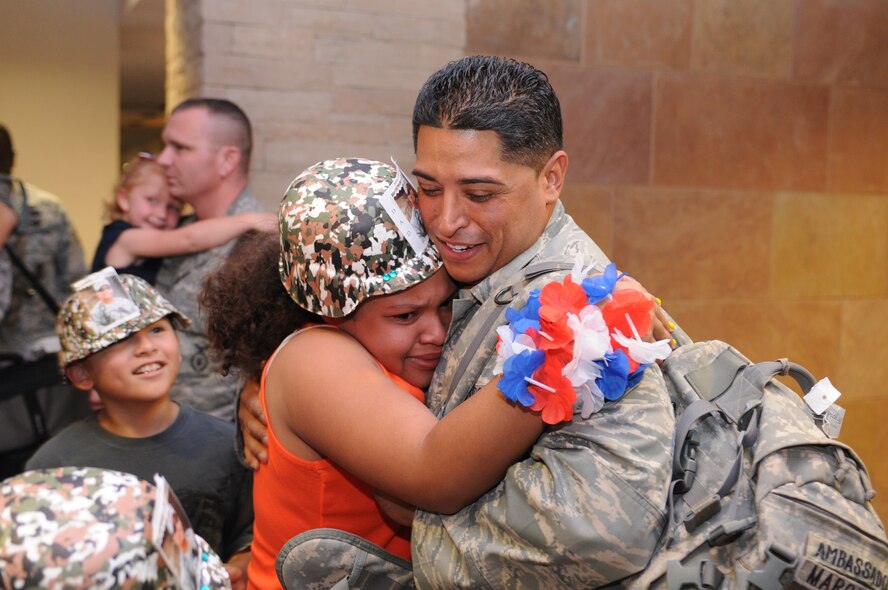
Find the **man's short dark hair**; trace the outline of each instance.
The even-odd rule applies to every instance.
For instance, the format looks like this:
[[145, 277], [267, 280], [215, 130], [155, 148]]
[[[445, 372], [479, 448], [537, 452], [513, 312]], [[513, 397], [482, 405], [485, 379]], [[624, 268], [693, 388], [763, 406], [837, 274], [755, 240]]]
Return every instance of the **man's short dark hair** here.
[[14, 152], [10, 133], [4, 125], [0, 125], [0, 173], [8, 175], [11, 175], [14, 158]]
[[210, 98], [191, 98], [183, 101], [174, 108], [171, 114], [185, 110], [197, 108], [206, 108], [211, 114], [224, 117], [235, 124], [235, 135], [231, 139], [232, 143], [240, 150], [242, 155], [241, 168], [244, 174], [248, 174], [252, 148], [252, 129], [249, 119], [242, 109], [234, 103], [226, 99]]
[[545, 73], [528, 64], [507, 58], [494, 56], [470, 56], [450, 63], [432, 75], [421, 88], [413, 111], [413, 137], [415, 150], [420, 126], [466, 130], [494, 130], [501, 139], [503, 160], [540, 169], [554, 152], [562, 149], [562, 122], [559, 102]]

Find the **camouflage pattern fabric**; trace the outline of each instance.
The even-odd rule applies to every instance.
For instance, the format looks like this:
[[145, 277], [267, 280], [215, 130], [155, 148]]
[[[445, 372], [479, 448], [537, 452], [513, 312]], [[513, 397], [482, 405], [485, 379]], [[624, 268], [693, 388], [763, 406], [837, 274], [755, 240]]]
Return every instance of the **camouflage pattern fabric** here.
[[[61, 302], [71, 293], [71, 284], [87, 272], [80, 244], [58, 197], [25, 182], [27, 206], [18, 181], [4, 201], [19, 216], [19, 223], [7, 243], [56, 301]], [[4, 313], [0, 311], [0, 352], [15, 353], [30, 361], [58, 352], [58, 340], [55, 334], [55, 315], [12, 263], [4, 250], [0, 250], [0, 291], [9, 291], [8, 295], [0, 294], [0, 310], [4, 298], [8, 298]], [[51, 435], [89, 413], [88, 399], [81, 393], [66, 384], [37, 390], [36, 397], [44, 415], [42, 421]], [[21, 396], [0, 403], [0, 453], [37, 443], [29, 412]]]
[[84, 292], [78, 292], [69, 297], [61, 307], [57, 320], [57, 331], [62, 347], [59, 356], [60, 366], [65, 367], [71, 363], [83, 359], [122, 340], [164, 317], [170, 316], [177, 328], [182, 329], [189, 327], [191, 322], [148, 283], [139, 277], [124, 274], [119, 276], [121, 283], [131, 298], [129, 308], [139, 313], [138, 317], [127, 321], [107, 330], [102, 330], [96, 319], [91, 301], [86, 298]]
[[[649, 367], [640, 383], [618, 402], [606, 404], [603, 410], [584, 421], [576, 413], [573, 422], [548, 429], [534, 445], [529, 458], [510, 467], [503, 482], [454, 516], [417, 511], [412, 534], [412, 558], [417, 588], [590, 588], [614, 582], [645, 568], [665, 522], [665, 501], [671, 473], [671, 444], [675, 423], [668, 392], [658, 367]], [[427, 395], [427, 404], [438, 417], [445, 415], [491, 379], [495, 363], [496, 325], [482, 334], [488, 315], [503, 313], [493, 300], [502, 288], [520, 283], [524, 266], [541, 261], [559, 261], [571, 265], [579, 253], [602, 269], [607, 262], [605, 255], [557, 204], [544, 233], [530, 249], [470, 290], [464, 290], [454, 305], [454, 316], [443, 358]], [[564, 273], [551, 273], [529, 283], [511, 305], [523, 306], [529, 290], [562, 278]], [[453, 378], [462, 363], [466, 368], [457, 382]], [[478, 335], [482, 338], [478, 350], [469, 350]]]
[[[21, 221], [8, 241], [11, 247], [55, 299], [60, 302], [71, 293], [70, 284], [87, 272], [80, 244], [57, 197], [26, 183], [27, 209], [17, 182], [10, 196], [10, 205]], [[40, 297], [21, 274], [5, 263], [0, 262], [0, 273], [12, 273], [12, 292], [10, 306], [0, 326], [0, 351], [18, 352], [30, 359], [40, 355], [38, 340], [54, 336], [55, 317]]]
[[[233, 241], [222, 246], [193, 254], [165, 258], [154, 286], [179, 310], [193, 322], [190, 328], [178, 332], [182, 357], [179, 374], [170, 394], [172, 399], [225, 420], [231, 420], [234, 414], [234, 406], [239, 384], [238, 377], [233, 374], [222, 376], [220, 363], [210, 360], [208, 341], [206, 335], [206, 316], [200, 309], [198, 300], [205, 276], [217, 268], [224, 260], [234, 243]], [[262, 207], [250, 194], [249, 188], [245, 188], [227, 211], [227, 215], [261, 211]], [[197, 221], [193, 215], [183, 220], [182, 225]]]
[[287, 542], [281, 550], [276, 561], [276, 570], [282, 586], [288, 590], [328, 590], [332, 588], [344, 590], [354, 589], [367, 590], [396, 590], [413, 588], [412, 574], [409, 562], [390, 553], [378, 546], [357, 536], [340, 530], [324, 528], [304, 532]]
[[0, 322], [1, 324], [11, 303], [13, 279], [12, 264], [4, 248], [0, 252]]
[[305, 170], [290, 185], [280, 207], [281, 254], [279, 268], [283, 284], [296, 303], [310, 312], [327, 317], [345, 317], [365, 299], [406, 289], [429, 277], [440, 268], [441, 262], [436, 249], [421, 227], [418, 212], [414, 206], [415, 190], [400, 170], [384, 163], [356, 158], [342, 158], [321, 162]]
[[[0, 586], [19, 590], [82, 588], [101, 589], [177, 589], [172, 573], [162, 562], [150, 539], [151, 517], [156, 501], [155, 486], [130, 474], [93, 468], [63, 468], [29, 471], [0, 482]], [[230, 588], [230, 583], [221, 561], [198, 536], [198, 547], [206, 557], [201, 575], [208, 588]]]
[[[1, 324], [11, 302], [12, 286], [13, 277], [12, 272], [12, 264], [4, 248], [0, 247], [0, 322]], [[11, 198], [11, 180], [4, 175], [0, 175], [0, 213], [3, 213], [2, 209], [5, 208], [10, 212], [14, 213]]]
[[[708, 578], [719, 582], [712, 585], [726, 590], [734, 588], [888, 588], [888, 541], [884, 528], [870, 502], [875, 493], [863, 463], [849, 446], [827, 437], [807, 411], [800, 396], [775, 379], [763, 387], [753, 385], [741, 368], [752, 363], [723, 341], [708, 341], [681, 345], [661, 366], [678, 412], [695, 415], [690, 405], [706, 398], [727, 414], [750, 408], [748, 421], [733, 415], [730, 423], [719, 415], [708, 415], [693, 428], [696, 450], [679, 456], [693, 456], [693, 477], [689, 488], [677, 487], [673, 505], [675, 513], [650, 564], [622, 586], [635, 590], [676, 588]], [[737, 459], [740, 423], [755, 436], [747, 441], [738, 480], [731, 489], [722, 492]], [[712, 497], [719, 498], [719, 510], [711, 513], [699, 508]], [[698, 514], [696, 529], [684, 524]], [[718, 534], [722, 531], [735, 532], [736, 538]], [[707, 379], [694, 378], [705, 370]]]

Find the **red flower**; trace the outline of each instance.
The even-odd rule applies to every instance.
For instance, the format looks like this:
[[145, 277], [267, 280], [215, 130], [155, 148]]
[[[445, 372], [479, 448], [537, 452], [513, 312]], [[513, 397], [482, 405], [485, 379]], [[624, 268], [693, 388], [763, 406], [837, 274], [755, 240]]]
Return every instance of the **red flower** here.
[[[651, 321], [651, 311], [655, 303], [650, 300], [640, 291], [632, 289], [626, 289], [613, 292], [611, 301], [606, 304], [602, 310], [602, 314], [611, 334], [617, 329], [625, 336], [634, 338], [634, 332], [626, 317], [628, 315], [639, 335], [643, 336], [650, 329]], [[614, 350], [621, 350], [628, 355], [627, 349], [611, 338], [611, 344]], [[638, 368], [638, 363], [630, 358], [630, 374]]]
[[535, 402], [529, 409], [536, 411], [541, 411], [543, 421], [548, 424], [557, 424], [561, 422], [572, 420], [573, 412], [573, 407], [576, 401], [576, 393], [570, 381], [562, 375], [563, 365], [559, 360], [552, 355], [547, 354], [545, 362], [533, 375], [533, 379], [555, 390], [554, 392], [532, 384], [527, 388], [534, 394]]
[[539, 300], [541, 305], [539, 312], [541, 323], [546, 322], [556, 323], [565, 321], [567, 313], [578, 315], [580, 310], [589, 304], [585, 292], [581, 286], [574, 284], [569, 274], [562, 283], [555, 282], [547, 284], [541, 291]]

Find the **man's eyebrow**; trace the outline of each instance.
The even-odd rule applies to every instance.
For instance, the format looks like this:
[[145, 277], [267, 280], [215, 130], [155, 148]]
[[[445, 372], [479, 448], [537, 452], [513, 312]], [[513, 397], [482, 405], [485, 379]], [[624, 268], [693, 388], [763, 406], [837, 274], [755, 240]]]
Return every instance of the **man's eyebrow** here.
[[[463, 178], [457, 180], [457, 184], [462, 185], [485, 184], [505, 185], [504, 182], [494, 177], [477, 177], [475, 178]], [[414, 176], [433, 182], [437, 182], [435, 178], [415, 169], [411, 172]]]

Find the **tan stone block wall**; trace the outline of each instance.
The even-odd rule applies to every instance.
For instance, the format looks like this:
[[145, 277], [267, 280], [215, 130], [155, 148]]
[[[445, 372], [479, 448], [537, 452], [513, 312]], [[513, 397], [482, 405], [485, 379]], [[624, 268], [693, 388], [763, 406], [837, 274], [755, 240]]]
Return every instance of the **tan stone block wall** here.
[[879, 492], [874, 505], [888, 519], [888, 428], [888, 346], [881, 327], [888, 321], [888, 49], [888, 4], [881, 0], [576, 0], [472, 0], [468, 14], [466, 53], [494, 51], [530, 61], [548, 73], [561, 99], [570, 167], [563, 200], [568, 210], [616, 262], [658, 294], [685, 329], [696, 339], [719, 338], [734, 343], [755, 361], [787, 356], [811, 369], [818, 377], [828, 376], [844, 394], [840, 402], [848, 411], [841, 438], [861, 452]]
[[425, 78], [438, 67], [463, 55], [465, 40], [465, 0], [414, 2], [407, 0], [264, 0], [256, 3], [245, 0], [167, 0], [168, 74], [167, 101], [169, 109], [187, 96], [216, 96], [231, 99], [244, 109], [253, 123], [255, 146], [251, 170], [251, 187], [259, 200], [275, 208], [288, 184], [302, 169], [324, 158], [354, 155], [386, 160], [393, 156], [404, 168], [412, 168], [413, 154], [410, 120], [414, 97]]

